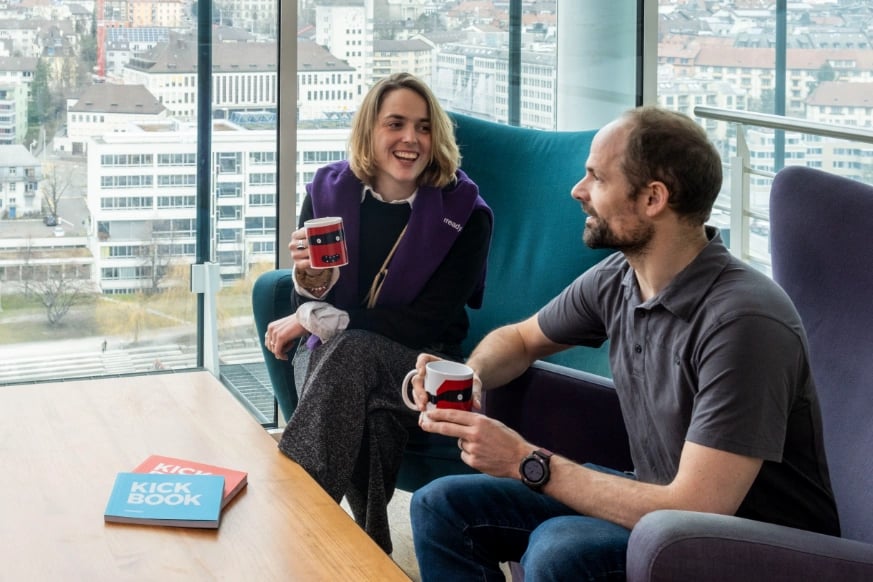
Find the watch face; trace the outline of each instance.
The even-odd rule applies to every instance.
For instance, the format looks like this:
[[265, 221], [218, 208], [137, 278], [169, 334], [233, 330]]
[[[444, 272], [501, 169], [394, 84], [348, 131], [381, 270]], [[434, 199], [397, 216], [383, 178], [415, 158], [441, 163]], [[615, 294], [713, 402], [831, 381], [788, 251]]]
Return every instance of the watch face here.
[[544, 477], [545, 471], [543, 465], [538, 461], [531, 459], [526, 462], [524, 468], [525, 477], [530, 481], [535, 482], [539, 482]]

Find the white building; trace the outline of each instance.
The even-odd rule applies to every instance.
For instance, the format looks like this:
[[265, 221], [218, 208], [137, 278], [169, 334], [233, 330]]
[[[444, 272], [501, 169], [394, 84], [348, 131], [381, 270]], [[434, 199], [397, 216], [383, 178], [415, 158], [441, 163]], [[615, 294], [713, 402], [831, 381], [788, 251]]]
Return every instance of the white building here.
[[32, 58], [38, 58], [42, 51], [40, 35], [41, 30], [40, 26], [46, 22], [29, 19], [0, 18], [0, 45], [8, 44], [11, 55]]
[[[476, 117], [504, 123], [508, 123], [508, 49], [463, 43], [449, 43], [440, 46], [436, 59], [435, 70], [431, 86], [443, 105], [449, 109]], [[556, 86], [556, 59], [554, 53], [526, 51], [521, 54], [521, 81], [520, 126], [548, 130], [556, 128], [555, 92]]]
[[348, 119], [352, 116], [360, 100], [357, 96], [356, 71], [346, 63], [338, 59], [324, 48], [311, 41], [298, 40], [297, 64], [298, 68], [298, 121]]
[[[218, 43], [213, 46], [213, 66], [212, 81], [213, 109], [227, 116], [232, 112], [269, 110], [275, 111], [278, 98], [277, 70], [278, 48], [275, 42], [244, 43]], [[123, 74], [124, 84], [143, 84], [169, 111], [170, 116], [185, 121], [196, 120], [197, 102], [197, 41], [194, 37], [171, 34], [169, 42], [159, 44], [145, 53], [132, 58], [125, 68]]]
[[126, 131], [131, 123], [156, 121], [167, 117], [167, 109], [143, 85], [120, 85], [109, 83], [89, 85], [79, 98], [71, 102], [67, 109], [67, 138], [56, 140], [56, 148], [76, 154], [83, 154], [86, 150], [89, 139], [110, 132]]
[[169, 35], [169, 29], [158, 27], [143, 27], [139, 28], [115, 27], [106, 29], [105, 53], [106, 57], [105, 70], [106, 79], [122, 79], [125, 65], [136, 55], [147, 51], [162, 42], [167, 42]]
[[[147, 256], [156, 252], [164, 268], [171, 263], [191, 264], [195, 258], [196, 194], [196, 125], [164, 120], [153, 124], [136, 124], [136, 131], [108, 134], [92, 140], [88, 148], [88, 206], [91, 217], [91, 253], [95, 258], [94, 281], [104, 294], [127, 293], [149, 285], [155, 261]], [[212, 192], [210, 215], [214, 220], [210, 230], [213, 247], [212, 259], [219, 263], [222, 277], [225, 281], [235, 280], [251, 269], [255, 263], [274, 262], [276, 250], [276, 224], [275, 211], [277, 185], [276, 130], [248, 130], [223, 120], [216, 120], [213, 127]], [[297, 137], [298, 158], [296, 184], [298, 207], [305, 194], [305, 185], [312, 180], [317, 169], [328, 163], [346, 158], [349, 127], [332, 129], [301, 129]]]
[[[192, 263], [195, 258], [197, 167], [196, 125], [164, 120], [160, 122], [135, 124], [133, 132], [107, 134], [91, 141], [88, 148], [88, 206], [92, 220], [92, 253], [96, 257], [95, 280], [103, 293], [127, 293], [150, 285], [156, 257], [164, 269], [171, 263]], [[251, 131], [223, 120], [216, 120], [213, 125], [211, 179], [213, 193], [210, 210], [214, 260], [220, 263], [222, 279], [233, 280], [242, 276], [251, 263], [273, 258], [275, 251], [276, 158], [275, 154], [276, 130]]]
[[40, 161], [36, 158], [22, 145], [0, 145], [0, 216], [11, 219], [24, 217], [29, 215], [34, 216], [41, 214], [42, 206], [42, 200], [39, 194], [39, 182], [42, 178], [42, 169]]
[[[264, 35], [275, 39], [278, 27], [278, 10], [279, 0], [216, 0], [214, 11], [222, 24], [244, 29], [253, 33]], [[294, 8], [289, 3], [289, 9]]]
[[313, 180], [317, 170], [327, 164], [348, 158], [348, 141], [350, 133], [350, 127], [341, 127], [332, 129], [299, 129], [297, 135], [297, 148], [299, 153], [297, 162], [296, 187], [298, 210], [306, 194], [305, 186]]
[[30, 57], [0, 57], [0, 84], [23, 85], [26, 89], [26, 97], [30, 99], [30, 90], [31, 86], [37, 66], [38, 59]]
[[[873, 128], [873, 82], [823, 82], [814, 89], [807, 100], [807, 119], [815, 122], [864, 128], [869, 129]], [[809, 147], [821, 149], [822, 164], [818, 168], [866, 182], [873, 182], [873, 145], [848, 142], [844, 140], [828, 140], [822, 139]]]
[[348, 0], [335, 3], [316, 6], [315, 37], [316, 43], [327, 48], [337, 58], [346, 62], [355, 70], [357, 99], [360, 100], [372, 84], [371, 68], [373, 52], [373, 20], [374, 0]]
[[375, 4], [374, 16], [378, 20], [413, 22], [426, 12], [434, 10], [432, 0], [378, 0]]
[[[663, 71], [666, 66], [662, 66], [658, 76], [659, 80], [657, 95], [659, 105], [695, 118], [694, 107], [704, 106], [743, 110], [747, 109], [747, 92], [725, 81], [708, 80], [702, 77], [675, 77]], [[712, 137], [722, 145], [729, 139], [732, 128], [730, 123], [707, 119], [697, 119]]]
[[420, 39], [411, 40], [374, 40], [374, 48], [372, 69], [374, 80], [399, 72], [408, 72], [415, 75], [430, 86], [432, 74], [434, 55], [436, 51], [434, 46]]

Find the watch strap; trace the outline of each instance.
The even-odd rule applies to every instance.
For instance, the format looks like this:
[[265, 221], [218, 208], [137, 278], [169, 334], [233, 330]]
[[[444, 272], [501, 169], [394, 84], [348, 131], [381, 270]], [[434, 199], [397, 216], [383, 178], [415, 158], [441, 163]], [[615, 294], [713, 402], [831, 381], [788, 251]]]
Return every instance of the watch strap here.
[[537, 454], [542, 457], [540, 458], [546, 459], [550, 459], [554, 454], [554, 453], [547, 449], [541, 447], [537, 449], [532, 453]]
[[[519, 471], [523, 482], [532, 489], [539, 492], [543, 486], [547, 484], [550, 478], [550, 460], [554, 453], [547, 449], [543, 448], [538, 448], [525, 457], [520, 464]], [[526, 464], [530, 462], [535, 462], [540, 464], [543, 470], [543, 474], [541, 478], [535, 481], [528, 479], [524, 469]]]

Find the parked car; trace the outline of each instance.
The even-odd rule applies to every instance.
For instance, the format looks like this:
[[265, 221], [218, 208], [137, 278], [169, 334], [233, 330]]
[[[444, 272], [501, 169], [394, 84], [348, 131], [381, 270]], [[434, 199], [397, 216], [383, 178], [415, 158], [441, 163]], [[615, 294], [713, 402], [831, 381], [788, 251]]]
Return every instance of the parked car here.
[[53, 233], [55, 237], [61, 237], [65, 236], [65, 231], [63, 227], [59, 225], [54, 227]]
[[769, 236], [770, 230], [769, 222], [763, 220], [757, 219], [752, 219], [750, 226], [750, 231], [753, 233], [764, 236]]
[[47, 226], [54, 226], [58, 225], [58, 220], [56, 216], [52, 214], [51, 214], [44, 216], [44, 224]]

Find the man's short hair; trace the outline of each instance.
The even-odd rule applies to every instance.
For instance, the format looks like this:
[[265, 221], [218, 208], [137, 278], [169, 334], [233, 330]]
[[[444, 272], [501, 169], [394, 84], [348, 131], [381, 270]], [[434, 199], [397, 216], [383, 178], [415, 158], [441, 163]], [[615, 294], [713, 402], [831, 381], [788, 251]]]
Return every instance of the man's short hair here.
[[629, 130], [623, 165], [624, 172], [635, 193], [653, 181], [663, 182], [670, 192], [669, 205], [676, 213], [695, 224], [703, 224], [709, 219], [712, 207], [722, 186], [722, 163], [718, 152], [701, 126], [685, 115], [655, 106], [645, 106], [630, 110], [623, 115]]

